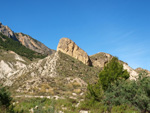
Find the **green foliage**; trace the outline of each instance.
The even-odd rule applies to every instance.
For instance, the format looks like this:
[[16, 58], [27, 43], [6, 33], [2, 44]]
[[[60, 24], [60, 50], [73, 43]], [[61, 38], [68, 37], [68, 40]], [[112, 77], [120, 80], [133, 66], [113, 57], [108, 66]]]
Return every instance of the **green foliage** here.
[[8, 50], [6, 51], [10, 50], [13, 51], [18, 54], [22, 56], [24, 56], [31, 60], [34, 58], [44, 58], [45, 56], [39, 53], [33, 51], [27, 48], [21, 44], [17, 41], [13, 40], [14, 39], [9, 38], [1, 33], [0, 34], [0, 48], [3, 49]]
[[96, 101], [99, 101], [100, 102], [103, 97], [103, 90], [100, 84], [96, 83], [98, 84], [90, 85], [92, 84], [88, 84], [87, 90], [86, 101], [89, 101], [87, 102], [91, 105], [94, 105], [92, 104]]
[[109, 86], [116, 81], [117, 81], [117, 79], [123, 78], [127, 79], [129, 76], [128, 72], [127, 71], [123, 69], [123, 65], [119, 63], [118, 59], [115, 57], [103, 68], [105, 69], [101, 71], [99, 75], [99, 79], [97, 83], [93, 85], [91, 85], [89, 84], [87, 88], [87, 92], [86, 99], [87, 100], [92, 104], [94, 101], [98, 101], [100, 102], [102, 100], [104, 92], [108, 87]]
[[2, 106], [6, 108], [8, 108], [11, 104], [12, 99], [9, 92], [7, 91], [5, 87], [0, 86], [0, 106]]
[[[0, 113], [15, 113], [14, 108], [14, 106], [12, 104], [12, 98], [10, 93], [7, 89], [6, 91], [6, 88], [1, 85], [0, 86]], [[22, 113], [17, 111], [16, 111], [18, 113]]]
[[136, 107], [138, 109], [142, 112], [150, 112], [150, 79], [149, 77], [145, 77], [141, 78], [141, 77], [136, 81], [119, 81], [109, 87], [105, 93], [105, 101], [104, 99], [105, 104], [109, 105], [109, 107], [112, 107], [114, 105], [116, 106], [120, 105], [125, 104]]
[[110, 84], [114, 82], [118, 79], [123, 79], [121, 78], [128, 79], [129, 77], [129, 73], [127, 72], [128, 71], [123, 69], [123, 66], [120, 62], [119, 64], [118, 58], [114, 57], [112, 59], [104, 68], [100, 73], [99, 76], [99, 84], [101, 84], [103, 89], [106, 90]]

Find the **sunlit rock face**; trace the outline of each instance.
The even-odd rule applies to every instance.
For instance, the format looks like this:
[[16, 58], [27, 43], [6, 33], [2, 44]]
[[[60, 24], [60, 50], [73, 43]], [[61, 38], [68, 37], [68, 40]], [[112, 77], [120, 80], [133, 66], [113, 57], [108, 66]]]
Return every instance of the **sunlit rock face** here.
[[62, 40], [61, 38], [57, 47], [57, 51], [60, 51], [73, 57], [79, 60], [85, 64], [90, 66], [91, 65], [92, 65], [91, 61], [89, 57], [85, 51], [80, 48], [80, 47], [75, 44], [76, 43], [71, 40], [67, 38], [62, 38]]

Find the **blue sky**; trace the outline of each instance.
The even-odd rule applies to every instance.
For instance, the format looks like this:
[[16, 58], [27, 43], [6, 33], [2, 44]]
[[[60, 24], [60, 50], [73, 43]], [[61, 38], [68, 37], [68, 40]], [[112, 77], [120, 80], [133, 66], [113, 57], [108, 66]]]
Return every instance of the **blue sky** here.
[[141, 67], [150, 70], [150, 0], [0, 0], [1, 7], [0, 16], [0, 20], [4, 25], [8, 25], [14, 32], [22, 32], [31, 36], [36, 39], [40, 41], [50, 48], [56, 50], [59, 39], [63, 37], [67, 37], [71, 39], [84, 50], [90, 55], [95, 54], [99, 52], [104, 52], [109, 53], [128, 63], [132, 68]]

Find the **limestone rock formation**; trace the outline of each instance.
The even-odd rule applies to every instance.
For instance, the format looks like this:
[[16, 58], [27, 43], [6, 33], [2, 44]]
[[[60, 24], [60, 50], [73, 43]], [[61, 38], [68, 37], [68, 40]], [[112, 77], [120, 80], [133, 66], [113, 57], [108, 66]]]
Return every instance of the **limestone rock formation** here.
[[51, 49], [50, 49], [47, 47], [42, 43], [34, 39], [28, 35], [21, 33], [15, 33], [16, 36], [20, 43], [26, 47], [32, 50], [42, 54], [49, 55], [53, 53], [55, 53], [55, 51]]
[[62, 40], [61, 38], [57, 47], [57, 51], [60, 51], [73, 57], [79, 60], [85, 64], [90, 66], [91, 65], [92, 65], [91, 61], [89, 57], [85, 51], [80, 48], [78, 48], [80, 47], [76, 45], [75, 42], [74, 42], [71, 40], [67, 38], [62, 38]]

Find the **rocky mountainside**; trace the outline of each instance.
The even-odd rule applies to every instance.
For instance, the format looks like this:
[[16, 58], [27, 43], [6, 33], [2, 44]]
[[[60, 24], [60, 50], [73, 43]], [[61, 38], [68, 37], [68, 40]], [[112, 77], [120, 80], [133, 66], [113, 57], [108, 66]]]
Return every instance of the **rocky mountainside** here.
[[[90, 56], [83, 50], [71, 40], [67, 38], [60, 39], [56, 52], [48, 48], [44, 45], [38, 41], [29, 36], [22, 33], [15, 33], [7, 27], [0, 24], [0, 83], [6, 86], [9, 86], [14, 95], [20, 94], [39, 95], [54, 95], [61, 96], [66, 97], [64, 96], [69, 96], [73, 98], [76, 98], [83, 95], [86, 90], [88, 83], [96, 83], [99, 73], [104, 67], [114, 56], [110, 55], [111, 54], [101, 52], [97, 54]], [[136, 80], [139, 73], [144, 70], [139, 68], [135, 70], [130, 67], [126, 62], [120, 61], [123, 65], [124, 69], [126, 69], [130, 74], [130, 80]], [[42, 55], [37, 53], [40, 53], [48, 55], [47, 57], [40, 57], [36, 55]], [[29, 58], [33, 57], [33, 61]], [[149, 71], [145, 71], [148, 73], [149, 75]], [[28, 56], [31, 55], [32, 53], [32, 56]]]
[[40, 42], [25, 34], [21, 33], [15, 33], [7, 26], [2, 25], [2, 23], [0, 23], [0, 33], [1, 33], [6, 36], [13, 39], [13, 40], [18, 41], [23, 45], [28, 48], [34, 51], [45, 55], [49, 55], [55, 52], [55, 50], [50, 49]]
[[49, 55], [56, 52], [55, 51], [55, 50], [50, 49], [42, 43], [34, 39], [28, 35], [21, 33], [15, 33], [16, 38], [18, 39], [21, 44], [30, 49], [37, 52], [45, 55]]
[[84, 64], [80, 61], [71, 57], [71, 56], [65, 54], [59, 51], [43, 59], [30, 63], [19, 69], [14, 73], [7, 75], [7, 78], [0, 79], [3, 80], [3, 84], [6, 86], [10, 86], [12, 91], [16, 94], [20, 94], [41, 95], [51, 95], [64, 96], [69, 96], [74, 98], [84, 95], [82, 94], [86, 91], [87, 83], [92, 83], [96, 82], [98, 76], [97, 76], [100, 71], [101, 70], [95, 67], [91, 67]]
[[[23, 58], [15, 53], [10, 51], [8, 56], [12, 57], [14, 62], [4, 59], [1, 60], [1, 67], [4, 66], [8, 68], [1, 68], [1, 83], [2, 83], [6, 86], [12, 87], [11, 88], [11, 90], [16, 94], [21, 94], [42, 95], [49, 95], [66, 96], [70, 95], [74, 98], [83, 94], [86, 90], [87, 84], [90, 83], [94, 83], [97, 81], [98, 75], [101, 70], [104, 66], [113, 56], [110, 55], [105, 53], [99, 53], [90, 57], [85, 53], [86, 55], [85, 57], [88, 57], [91, 61], [93, 65], [94, 66], [89, 66], [82, 61], [77, 59], [82, 56], [80, 55], [83, 53], [77, 54], [76, 55], [77, 57], [65, 53], [60, 49], [58, 49], [58, 51], [46, 57], [46, 58], [35, 61], [30, 62], [26, 59]], [[123, 65], [125, 70], [126, 68], [129, 73], [130, 73], [130, 79], [136, 79], [136, 78], [138, 74], [131, 68], [125, 63]], [[63, 44], [59, 42], [58, 47], [61, 48]], [[80, 49], [76, 49], [71, 51], [80, 50], [78, 53], [84, 51]], [[68, 40], [72, 42], [74, 42], [69, 39], [65, 38], [65, 40]], [[7, 54], [4, 50], [3, 56]], [[66, 48], [64, 49], [68, 48], [67, 43], [64, 43], [66, 44]], [[74, 47], [78, 46], [74, 44]], [[11, 56], [12, 53], [14, 57]], [[64, 37], [63, 39], [60, 40], [64, 40]], [[19, 60], [15, 59], [18, 58]], [[84, 59], [86, 58], [81, 58]]]

